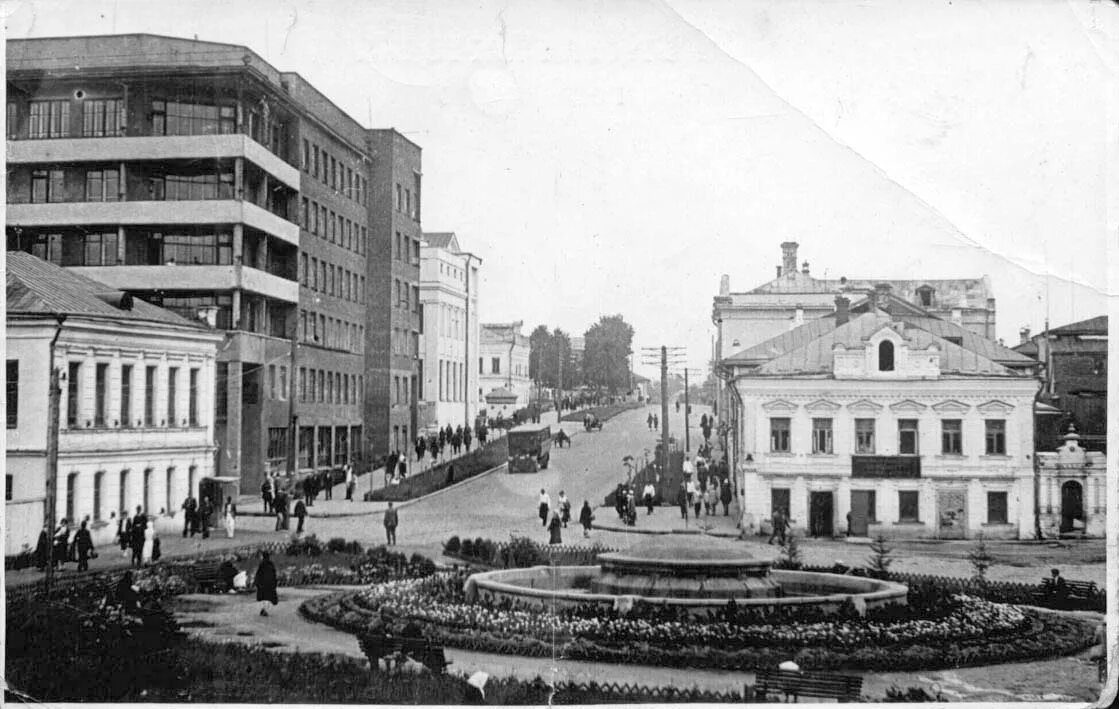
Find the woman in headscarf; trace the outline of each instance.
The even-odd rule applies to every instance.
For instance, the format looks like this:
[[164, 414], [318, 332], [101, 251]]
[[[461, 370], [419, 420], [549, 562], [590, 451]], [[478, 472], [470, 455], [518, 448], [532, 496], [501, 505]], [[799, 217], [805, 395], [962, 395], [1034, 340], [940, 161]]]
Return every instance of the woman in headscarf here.
[[269, 552], [263, 550], [262, 558], [255, 575], [254, 581], [257, 591], [257, 601], [261, 603], [260, 616], [268, 616], [267, 607], [268, 602], [273, 606], [278, 604], [277, 584], [278, 585], [276, 568], [270, 558]]
[[584, 529], [584, 537], [588, 538], [591, 529], [594, 517], [593, 512], [589, 504], [589, 501], [585, 500], [579, 516], [579, 521]]
[[549, 544], [562, 544], [562, 540], [561, 533], [563, 526], [560, 516], [557, 511], [552, 510], [548, 524], [548, 530], [550, 534], [549, 540]]
[[49, 528], [45, 523], [39, 535], [35, 552], [35, 560], [36, 568], [41, 571], [45, 570], [46, 566], [51, 563], [51, 550]]

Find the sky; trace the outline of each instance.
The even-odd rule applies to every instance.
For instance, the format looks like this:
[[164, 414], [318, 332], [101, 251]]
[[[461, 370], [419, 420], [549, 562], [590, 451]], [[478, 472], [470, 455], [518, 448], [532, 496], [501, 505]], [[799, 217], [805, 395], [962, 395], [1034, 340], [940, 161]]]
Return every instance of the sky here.
[[281, 70], [298, 72], [365, 126], [396, 128], [423, 147], [424, 230], [457, 232], [461, 246], [483, 258], [480, 311], [484, 322], [524, 321], [526, 335], [540, 322], [579, 335], [602, 315], [620, 313], [635, 329], [634, 347], [686, 346], [690, 367], [705, 368], [712, 350], [711, 305], [724, 273], [735, 291], [749, 290], [773, 278], [783, 240], [797, 241], [814, 274], [834, 278], [991, 278], [997, 305], [998, 336], [1015, 345], [1020, 327], [1056, 326], [1107, 312], [1118, 284], [1119, 208], [1116, 204], [1118, 124], [1119, 9], [1105, 2], [702, 0], [524, 0], [520, 2], [287, 1], [9, 2], [3, 6], [8, 38], [145, 32], [246, 45]]

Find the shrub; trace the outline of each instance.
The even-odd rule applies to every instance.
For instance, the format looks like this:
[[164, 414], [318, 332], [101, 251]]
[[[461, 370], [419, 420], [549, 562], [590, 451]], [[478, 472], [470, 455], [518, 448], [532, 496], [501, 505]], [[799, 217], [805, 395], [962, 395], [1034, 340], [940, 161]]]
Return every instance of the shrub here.
[[461, 542], [458, 536], [456, 535], [450, 538], [444, 545], [444, 551], [449, 554], [455, 554], [459, 552], [461, 547]]
[[869, 569], [871, 577], [883, 580], [887, 579], [889, 575], [889, 568], [893, 560], [891, 553], [893, 549], [888, 545], [888, 541], [884, 534], [879, 533], [870, 545], [871, 550], [874, 554], [870, 557], [869, 564]]
[[314, 534], [302, 537], [293, 534], [293, 535], [285, 551], [288, 556], [320, 556], [323, 552], [323, 545]]
[[800, 553], [798, 536], [790, 530], [786, 535], [781, 545], [781, 553], [779, 558], [773, 568], [796, 570], [802, 568], [803, 565]]
[[981, 584], [985, 584], [987, 570], [996, 562], [988, 547], [982, 534], [980, 534], [977, 539], [975, 546], [968, 552], [968, 558], [974, 570], [974, 579]]
[[475, 556], [474, 547], [474, 542], [470, 539], [464, 539], [461, 544], [460, 553], [463, 557], [469, 558]]

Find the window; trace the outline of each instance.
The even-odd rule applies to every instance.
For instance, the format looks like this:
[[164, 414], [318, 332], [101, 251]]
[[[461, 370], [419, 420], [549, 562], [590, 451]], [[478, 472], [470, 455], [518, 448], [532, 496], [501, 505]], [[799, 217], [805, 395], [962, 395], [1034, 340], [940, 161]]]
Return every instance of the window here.
[[284, 401], [288, 399], [288, 370], [286, 365], [281, 365], [279, 369], [279, 394], [278, 396], [279, 400]]
[[[145, 373], [145, 393], [144, 426], [149, 427], [154, 426], [155, 394], [155, 380], [157, 368], [154, 366], [147, 366]], [[220, 391], [223, 387], [218, 388]]]
[[17, 137], [18, 133], [18, 107], [17, 103], [9, 101], [7, 104], [6, 124], [8, 137], [13, 139]]
[[5, 501], [13, 501], [14, 476], [12, 474], [6, 474], [6, 478]]
[[771, 418], [771, 446], [770, 450], [773, 452], [790, 452], [790, 432], [791, 422], [790, 418]]
[[76, 490], [78, 473], [72, 472], [67, 475], [66, 494], [66, 519], [74, 522], [76, 515]]
[[74, 428], [78, 426], [79, 392], [79, 385], [80, 363], [76, 362], [70, 362], [68, 366], [67, 381], [67, 427]]
[[232, 134], [236, 129], [236, 119], [234, 106], [218, 106], [192, 102], [153, 100], [151, 111], [153, 135], [199, 135]]
[[94, 476], [93, 497], [93, 512], [92, 517], [95, 522], [103, 520], [103, 508], [105, 476], [105, 471], [100, 470], [95, 472]]
[[129, 491], [129, 481], [130, 473], [129, 469], [122, 469], [120, 472], [120, 481], [118, 491], [118, 508], [121, 512], [122, 516], [128, 513], [130, 508]]
[[118, 201], [120, 189], [119, 171], [115, 169], [107, 169], [103, 170], [86, 170], [86, 185], [85, 200], [93, 202], [109, 202]]
[[899, 438], [898, 453], [904, 455], [914, 455], [918, 454], [918, 421], [914, 419], [900, 419], [898, 422]]
[[402, 195], [402, 188], [400, 184], [395, 184], [396, 198], [396, 211], [402, 211], [403, 202]]
[[122, 365], [121, 369], [120, 394], [120, 418], [122, 427], [127, 428], [132, 427], [131, 410], [131, 383], [133, 369], [133, 365]]
[[192, 201], [222, 199], [227, 200], [233, 198], [234, 188], [234, 174], [228, 171], [212, 171], [197, 173], [185, 171], [179, 174], [164, 173], [152, 176], [152, 198], [156, 200], [177, 201]]
[[298, 396], [300, 402], [307, 402], [307, 371], [305, 367], [299, 367], [298, 386]]
[[69, 135], [69, 100], [58, 100], [56, 101], [30, 101], [29, 106], [30, 111], [29, 132], [29, 139], [37, 139], [65, 137]]
[[65, 201], [65, 174], [63, 170], [57, 169], [38, 169], [32, 171], [31, 188], [31, 203], [44, 203], [51, 202], [56, 203]]
[[962, 424], [961, 420], [946, 419], [942, 421], [942, 453], [946, 455], [962, 455]]
[[[155, 234], [151, 243], [159, 249], [159, 263], [165, 264], [173, 262], [179, 265], [232, 265], [233, 237], [231, 232], [219, 232], [217, 233], [199, 233]], [[129, 235], [130, 242], [134, 239], [134, 235]]]
[[190, 426], [199, 426], [198, 413], [199, 383], [199, 377], [200, 371], [196, 368], [189, 369], [189, 392], [188, 421]]
[[862, 418], [860, 419], [855, 419], [856, 449], [857, 454], [875, 454], [875, 420]]
[[1007, 498], [1008, 498], [1007, 492], [987, 492], [987, 524], [1008, 524]]
[[83, 125], [82, 136], [87, 137], [103, 137], [120, 135], [123, 122], [122, 99], [102, 99], [100, 100], [86, 100], [83, 105]]
[[170, 367], [168, 371], [167, 400], [167, 425], [173, 427], [176, 425], [177, 415], [176, 401], [177, 397], [177, 380], [179, 368], [175, 367]]
[[406, 205], [405, 211], [409, 216], [413, 216], [412, 205], [412, 197], [410, 189], [405, 189]]
[[268, 435], [267, 458], [274, 461], [286, 458], [288, 447], [288, 428], [284, 427], [273, 427], [268, 429]]
[[832, 418], [813, 418], [812, 451], [815, 454], [829, 454], [833, 453], [833, 443], [832, 422]]
[[326, 391], [325, 378], [325, 370], [318, 370], [318, 403], [324, 403]]
[[892, 342], [887, 340], [880, 343], [878, 349], [878, 367], [879, 371], [894, 371], [894, 346]]
[[108, 363], [97, 363], [95, 369], [95, 376], [94, 425], [99, 428], [106, 427], [107, 389]]
[[302, 144], [303, 148], [302, 155], [302, 169], [305, 171], [310, 171], [311, 158], [310, 157], [310, 145], [308, 139], [303, 139]]
[[[90, 233], [79, 236], [80, 241], [68, 239], [64, 240], [63, 257], [64, 265], [81, 265], [86, 266], [117, 265], [121, 263], [118, 247], [119, 240], [117, 232], [108, 232], [106, 233]], [[71, 241], [75, 244], [80, 243], [82, 247], [80, 259], [76, 264], [72, 263], [73, 259], [67, 257], [69, 242]]]
[[910, 522], [914, 523], [919, 522], [919, 492], [915, 491], [898, 491], [899, 509], [899, 522]]
[[1006, 445], [1005, 420], [999, 419], [991, 419], [985, 421], [986, 429], [986, 455], [1006, 455]]
[[8, 429], [12, 429], [17, 428], [18, 423], [19, 383], [19, 364], [18, 360], [6, 360], [6, 423]]
[[311, 171], [313, 177], [317, 178], [319, 174], [320, 153], [319, 149], [317, 145], [314, 145], [312, 151], [313, 149], [313, 158]]
[[916, 290], [919, 298], [919, 304], [924, 307], [932, 307], [932, 300], [933, 290], [928, 287], [923, 287]]

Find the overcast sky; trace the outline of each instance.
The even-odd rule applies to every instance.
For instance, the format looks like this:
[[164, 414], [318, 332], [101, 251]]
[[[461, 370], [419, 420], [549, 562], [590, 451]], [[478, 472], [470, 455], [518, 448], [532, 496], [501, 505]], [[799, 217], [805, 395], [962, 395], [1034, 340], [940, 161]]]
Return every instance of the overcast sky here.
[[1119, 231], [1117, 216], [1108, 221], [1108, 156], [1117, 154], [1115, 74], [1119, 61], [1119, 12], [1110, 2], [1028, 2], [651, 0], [480, 2], [143, 2], [11, 2], [6, 5], [8, 37], [148, 32], [247, 45], [281, 70], [297, 71], [358, 120], [371, 127], [395, 127], [423, 147], [425, 231], [456, 231], [463, 247], [483, 257], [483, 321], [525, 320], [525, 334], [540, 322], [580, 334], [602, 314], [620, 313], [636, 328], [635, 346], [686, 345], [693, 366], [703, 367], [711, 351], [711, 303], [722, 273], [729, 274], [732, 290], [748, 290], [774, 277], [782, 241], [795, 240], [815, 275], [879, 278], [991, 277], [997, 304], [998, 334], [1012, 345], [1024, 324], [1040, 330], [1048, 311], [1054, 326], [1105, 313], [1108, 288], [1107, 246]]

